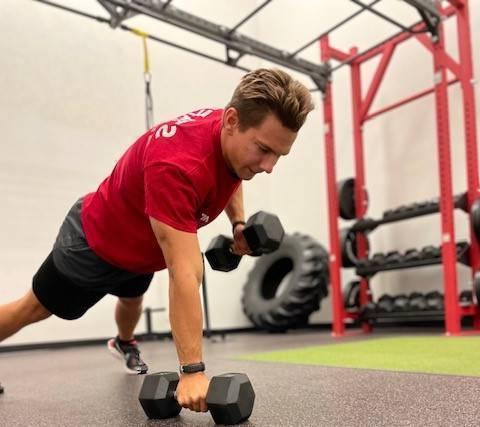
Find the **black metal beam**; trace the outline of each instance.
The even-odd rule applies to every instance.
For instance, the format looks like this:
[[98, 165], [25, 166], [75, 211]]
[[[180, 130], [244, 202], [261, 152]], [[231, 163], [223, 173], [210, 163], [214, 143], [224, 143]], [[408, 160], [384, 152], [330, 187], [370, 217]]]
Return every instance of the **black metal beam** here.
[[163, 8], [164, 6], [164, 8], [168, 6], [172, 1], [173, 0], [167, 0], [164, 4]]
[[407, 3], [408, 3], [420, 11], [424, 11], [426, 13], [430, 14], [435, 17], [439, 20], [441, 19], [441, 16], [433, 1], [429, 0], [402, 0]]
[[293, 58], [289, 53], [235, 32], [231, 33], [229, 29], [178, 9], [172, 6], [164, 7], [164, 2], [160, 0], [101, 0], [123, 9], [148, 16], [170, 24], [214, 41], [224, 44], [228, 50], [237, 52], [239, 56], [249, 55], [261, 58], [309, 76], [322, 91], [325, 89], [330, 73], [328, 64], [318, 64], [298, 58]]
[[441, 15], [435, 4], [432, 0], [403, 0], [407, 3], [416, 8], [431, 35], [435, 38], [438, 36], [438, 28], [441, 21]]
[[[247, 72], [252, 70], [245, 67], [240, 66], [235, 63], [230, 62], [228, 59], [221, 59], [195, 50], [161, 38], [154, 36], [150, 34], [145, 35], [148, 39], [156, 41], [171, 47], [177, 48], [178, 49], [212, 61], [236, 68]], [[132, 28], [121, 23], [120, 28], [130, 32], [134, 32]]]
[[[245, 67], [240, 66], [233, 62], [227, 59], [221, 59], [195, 50], [169, 41], [147, 33], [146, 37], [150, 40], [156, 41], [166, 45], [213, 61], [225, 65], [247, 72], [252, 70]], [[60, 9], [83, 17], [92, 19], [102, 23], [111, 25], [111, 21], [110, 18], [103, 17], [94, 15], [72, 8], [61, 5], [48, 0], [33, 0], [40, 3]], [[134, 29], [121, 23], [120, 28], [123, 30], [130, 32], [135, 33]]]
[[[346, 60], [341, 62], [337, 65], [331, 68], [332, 73], [336, 71], [342, 67], [351, 63], [360, 57], [365, 55], [381, 46], [395, 38], [404, 33], [404, 31], [400, 31], [395, 33], [387, 38], [388, 39], [383, 40], [376, 44], [361, 52], [360, 52]], [[419, 21], [414, 24], [412, 24], [410, 28], [409, 33], [415, 33], [414, 28], [423, 21]]]
[[107, 18], [90, 14], [79, 10], [55, 3], [50, 1], [44, 0], [34, 0], [34, 1], [57, 8], [61, 10], [67, 11], [74, 14], [88, 18], [93, 19], [99, 22], [106, 23], [108, 24], [111, 21]]
[[263, 4], [259, 6], [253, 11], [243, 19], [230, 30], [230, 34], [231, 33], [235, 32], [238, 28], [250, 19], [262, 9], [272, 1], [273, 0], [266, 0]]
[[381, 12], [378, 11], [371, 6], [365, 4], [359, 0], [349, 0], [379, 17], [403, 30], [403, 31], [410, 32], [412, 31], [406, 26], [400, 23]]
[[121, 22], [138, 14], [134, 12], [124, 9], [119, 11], [117, 7], [114, 6], [107, 1], [103, 0], [97, 0], [107, 11], [110, 15], [111, 18], [109, 22], [110, 26], [114, 28], [118, 27], [121, 23]]
[[[326, 30], [309, 42], [294, 51], [291, 55], [294, 56], [309, 47], [313, 44], [317, 42], [321, 38], [339, 28], [359, 15], [365, 11], [366, 7], [364, 6], [354, 13], [333, 26]], [[368, 4], [369, 8], [382, 0], [375, 0]]]

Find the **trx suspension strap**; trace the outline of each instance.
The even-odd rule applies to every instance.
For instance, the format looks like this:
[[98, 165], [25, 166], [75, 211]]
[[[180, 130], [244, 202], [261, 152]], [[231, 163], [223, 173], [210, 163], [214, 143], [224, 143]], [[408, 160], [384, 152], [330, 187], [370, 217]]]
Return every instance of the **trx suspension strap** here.
[[147, 42], [148, 34], [140, 30], [132, 28], [132, 31], [137, 35], [141, 37], [143, 42], [144, 58], [144, 70], [145, 92], [145, 98], [146, 120], [146, 127], [148, 131], [153, 125], [153, 102], [151, 94], [151, 86], [150, 88], [151, 80], [151, 76], [150, 71], [148, 51]]

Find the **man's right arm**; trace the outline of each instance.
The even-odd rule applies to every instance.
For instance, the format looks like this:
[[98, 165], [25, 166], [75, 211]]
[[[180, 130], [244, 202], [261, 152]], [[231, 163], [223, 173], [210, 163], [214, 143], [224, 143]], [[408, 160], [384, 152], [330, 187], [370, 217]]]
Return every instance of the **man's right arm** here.
[[[199, 287], [201, 283], [203, 271], [201, 255], [197, 234], [179, 231], [150, 217], [151, 225], [164, 256], [169, 274], [169, 308], [171, 328], [180, 364], [189, 364], [202, 362], [202, 356], [203, 321]], [[197, 411], [206, 411], [205, 399], [208, 386], [208, 381], [203, 373], [182, 375], [180, 383], [177, 389], [177, 398], [181, 405]]]

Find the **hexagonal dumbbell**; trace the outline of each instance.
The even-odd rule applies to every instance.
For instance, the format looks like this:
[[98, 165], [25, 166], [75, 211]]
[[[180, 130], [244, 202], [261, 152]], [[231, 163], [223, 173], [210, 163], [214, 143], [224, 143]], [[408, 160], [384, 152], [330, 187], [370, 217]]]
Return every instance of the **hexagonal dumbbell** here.
[[[253, 255], [254, 256], [274, 252], [280, 245], [284, 235], [284, 230], [277, 216], [260, 210], [249, 218], [242, 232]], [[241, 257], [231, 252], [231, 248], [233, 244], [233, 239], [224, 235], [219, 235], [211, 241], [205, 253], [205, 255], [212, 269], [227, 272], [233, 270], [238, 267]]]
[[[236, 424], [247, 420], [252, 413], [255, 397], [253, 387], [246, 374], [240, 373], [228, 373], [213, 377], [210, 381], [206, 399], [208, 408], [216, 424]], [[139, 400], [148, 418], [153, 419], [163, 419], [176, 417], [180, 412], [182, 408], [177, 402], [175, 393], [179, 380], [179, 375], [175, 372], [160, 372], [146, 376], [139, 395]]]

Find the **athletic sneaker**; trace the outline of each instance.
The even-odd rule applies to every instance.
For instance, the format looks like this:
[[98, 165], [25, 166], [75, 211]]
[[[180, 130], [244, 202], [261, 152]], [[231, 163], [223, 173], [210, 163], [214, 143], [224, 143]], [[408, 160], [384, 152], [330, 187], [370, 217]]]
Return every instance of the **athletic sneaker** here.
[[130, 341], [120, 341], [118, 335], [117, 337], [110, 339], [107, 344], [109, 351], [116, 357], [121, 359], [125, 362], [124, 367], [125, 371], [129, 374], [145, 374], [148, 370], [148, 365], [140, 358], [140, 351], [138, 348], [137, 341], [134, 339]]

